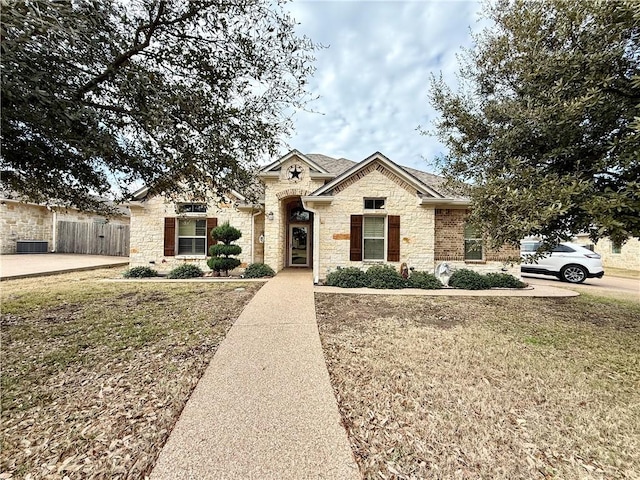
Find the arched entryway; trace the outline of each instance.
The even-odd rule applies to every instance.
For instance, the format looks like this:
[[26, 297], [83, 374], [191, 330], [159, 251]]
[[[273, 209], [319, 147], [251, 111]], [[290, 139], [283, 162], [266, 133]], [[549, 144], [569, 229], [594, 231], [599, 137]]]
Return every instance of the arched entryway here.
[[313, 236], [313, 213], [304, 209], [300, 197], [293, 197], [285, 200], [286, 226], [285, 263], [287, 267], [299, 267], [306, 268], [311, 267], [313, 257], [312, 252], [313, 244], [312, 240]]

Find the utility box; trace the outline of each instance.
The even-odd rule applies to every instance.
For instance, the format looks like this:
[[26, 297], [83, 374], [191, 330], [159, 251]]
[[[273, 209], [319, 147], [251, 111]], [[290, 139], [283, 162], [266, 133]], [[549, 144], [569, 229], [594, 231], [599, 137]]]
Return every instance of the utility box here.
[[30, 254], [37, 253], [48, 253], [48, 241], [32, 240], [17, 240], [16, 251], [18, 253]]

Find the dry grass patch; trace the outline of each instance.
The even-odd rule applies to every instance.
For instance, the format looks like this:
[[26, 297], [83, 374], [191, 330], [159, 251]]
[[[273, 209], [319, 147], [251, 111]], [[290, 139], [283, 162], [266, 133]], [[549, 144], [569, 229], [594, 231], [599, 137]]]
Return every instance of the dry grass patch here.
[[98, 280], [118, 276], [120, 269], [98, 271], [2, 282], [2, 422], [0, 478], [49, 479], [75, 478], [92, 479], [139, 479], [148, 473], [191, 392], [233, 322], [262, 284], [106, 283]]
[[565, 479], [606, 478], [640, 478], [640, 305], [630, 302], [608, 301], [594, 297], [561, 299], [505, 298], [463, 298], [316, 294], [316, 305], [323, 347], [342, 416], [363, 476], [367, 479], [478, 478], [561, 478]]

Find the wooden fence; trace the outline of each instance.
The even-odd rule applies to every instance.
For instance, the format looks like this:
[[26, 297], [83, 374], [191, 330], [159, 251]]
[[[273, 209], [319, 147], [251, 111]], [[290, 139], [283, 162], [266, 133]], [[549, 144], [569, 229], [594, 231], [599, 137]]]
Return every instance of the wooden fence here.
[[128, 225], [83, 222], [57, 221], [56, 244], [56, 252], [61, 253], [72, 253], [98, 255], [125, 256], [129, 256], [129, 238], [130, 230]]

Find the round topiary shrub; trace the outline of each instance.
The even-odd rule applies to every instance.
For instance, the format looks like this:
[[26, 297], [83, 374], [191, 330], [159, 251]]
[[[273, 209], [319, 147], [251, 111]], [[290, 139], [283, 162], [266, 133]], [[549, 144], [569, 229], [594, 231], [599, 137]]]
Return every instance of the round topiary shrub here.
[[217, 273], [224, 272], [227, 276], [229, 271], [241, 265], [241, 260], [232, 257], [239, 255], [242, 251], [241, 247], [231, 243], [242, 237], [242, 233], [236, 228], [231, 225], [227, 222], [211, 230], [210, 234], [214, 241], [221, 242], [211, 246], [209, 252], [212, 256], [207, 262], [208, 266]]
[[430, 289], [439, 289], [443, 288], [443, 284], [432, 274], [424, 272], [413, 271], [407, 281], [407, 286], [411, 288]]
[[371, 267], [366, 271], [366, 275], [368, 282], [370, 288], [383, 289], [400, 289], [406, 287], [407, 282], [395, 268], [387, 265], [376, 265]]
[[476, 290], [491, 289], [491, 282], [483, 275], [471, 270], [465, 269], [461, 269], [454, 272], [449, 279], [449, 286], [460, 289]]
[[512, 275], [504, 273], [487, 273], [486, 277], [492, 287], [501, 288], [523, 288], [527, 286], [527, 284], [519, 280]]
[[135, 267], [126, 270], [123, 274], [123, 278], [142, 278], [155, 277], [159, 274], [156, 271], [149, 267], [143, 266]]
[[171, 270], [167, 276], [167, 278], [172, 279], [184, 279], [197, 278], [202, 276], [203, 272], [197, 265], [185, 263]]
[[244, 278], [254, 278], [273, 277], [275, 274], [274, 270], [269, 266], [263, 263], [255, 263], [247, 266], [244, 272]]
[[337, 270], [328, 274], [326, 280], [326, 284], [330, 286], [335, 286], [345, 288], [359, 288], [368, 286], [368, 279], [365, 273], [357, 267], [339, 268]]

